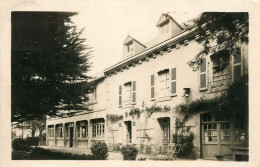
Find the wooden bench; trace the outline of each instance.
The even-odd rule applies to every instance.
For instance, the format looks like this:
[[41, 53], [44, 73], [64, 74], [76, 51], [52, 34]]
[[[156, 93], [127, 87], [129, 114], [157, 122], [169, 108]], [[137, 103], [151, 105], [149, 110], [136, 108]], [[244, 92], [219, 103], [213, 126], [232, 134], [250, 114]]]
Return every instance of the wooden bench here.
[[233, 154], [217, 154], [215, 155], [217, 160], [219, 161], [223, 161], [225, 156], [229, 156]]

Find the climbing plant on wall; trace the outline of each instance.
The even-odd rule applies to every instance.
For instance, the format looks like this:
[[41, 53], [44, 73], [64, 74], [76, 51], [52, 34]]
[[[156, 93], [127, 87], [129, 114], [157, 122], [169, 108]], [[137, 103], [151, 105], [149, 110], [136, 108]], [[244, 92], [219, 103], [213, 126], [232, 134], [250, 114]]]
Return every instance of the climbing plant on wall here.
[[123, 115], [108, 114], [106, 116], [107, 119], [106, 124], [108, 130], [112, 136], [113, 142], [114, 143], [115, 134], [114, 134], [116, 130], [112, 128], [112, 127], [109, 123], [109, 122], [114, 123], [119, 121], [123, 119]]
[[150, 130], [147, 126], [148, 126], [148, 121], [151, 116], [155, 113], [165, 112], [169, 112], [171, 109], [171, 107], [166, 105], [164, 106], [158, 106], [155, 104], [148, 106], [143, 102], [141, 109], [136, 107], [131, 108], [130, 112], [129, 113], [129, 117], [130, 115], [133, 119], [136, 118], [138, 122], [139, 120], [140, 122], [140, 118], [141, 116], [145, 119], [141, 119], [143, 121], [139, 123], [138, 124], [139, 133], [140, 131], [141, 135], [138, 137], [141, 138], [141, 149], [140, 151], [142, 152], [148, 149], [144, 146], [145, 141], [151, 142], [152, 137], [150, 137], [147, 131]]
[[123, 115], [107, 114], [107, 120], [111, 122], [111, 123], [118, 122], [118, 121], [123, 119]]

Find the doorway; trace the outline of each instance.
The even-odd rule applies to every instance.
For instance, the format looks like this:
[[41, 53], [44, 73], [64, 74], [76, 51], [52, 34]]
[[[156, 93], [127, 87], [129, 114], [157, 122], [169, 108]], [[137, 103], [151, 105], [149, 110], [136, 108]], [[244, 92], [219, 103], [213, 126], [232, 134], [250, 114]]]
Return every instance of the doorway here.
[[132, 122], [130, 121], [125, 121], [126, 129], [126, 139], [127, 143], [132, 143]]
[[73, 134], [74, 130], [74, 127], [70, 127], [70, 131], [69, 142], [69, 147], [73, 147], [73, 136], [74, 132]]
[[230, 123], [229, 118], [224, 115], [220, 115], [217, 113], [206, 113], [201, 116], [201, 122], [202, 152], [202, 157], [205, 159], [216, 159], [216, 155], [222, 154], [223, 155], [228, 155], [223, 158], [228, 159], [232, 159], [230, 147], [232, 146], [232, 142], [231, 137], [232, 139], [232, 135], [231, 129], [232, 131], [231, 125], [231, 121]]

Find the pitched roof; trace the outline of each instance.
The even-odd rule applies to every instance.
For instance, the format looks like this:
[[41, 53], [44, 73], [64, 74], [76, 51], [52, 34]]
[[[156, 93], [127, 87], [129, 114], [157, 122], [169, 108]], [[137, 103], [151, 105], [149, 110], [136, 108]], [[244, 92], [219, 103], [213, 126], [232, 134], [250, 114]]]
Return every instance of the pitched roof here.
[[162, 13], [162, 14], [158, 21], [157, 22], [156, 26], [159, 26], [168, 20], [172, 20], [180, 29], [184, 29], [183, 28], [174, 18], [173, 20], [173, 17], [169, 14]]
[[146, 48], [146, 46], [134, 38], [129, 35], [128, 35], [124, 42], [124, 46], [125, 45], [131, 41], [133, 41], [133, 40], [140, 44], [141, 45]]

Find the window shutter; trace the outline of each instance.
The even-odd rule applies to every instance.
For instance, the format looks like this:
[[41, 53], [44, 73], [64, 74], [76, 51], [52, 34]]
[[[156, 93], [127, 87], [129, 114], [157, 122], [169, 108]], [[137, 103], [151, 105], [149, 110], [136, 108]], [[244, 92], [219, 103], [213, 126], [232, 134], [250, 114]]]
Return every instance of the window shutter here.
[[136, 101], [136, 81], [133, 81], [132, 84], [132, 102], [135, 103]]
[[151, 99], [154, 99], [155, 97], [155, 80], [154, 75], [151, 75]]
[[207, 72], [206, 65], [206, 58], [204, 58], [203, 57], [202, 62], [200, 69], [200, 90], [203, 90], [207, 88], [207, 81], [206, 70]]
[[239, 80], [239, 79], [241, 76], [241, 54], [237, 54], [239, 55], [233, 56], [233, 81], [235, 81]]
[[120, 84], [119, 89], [119, 106], [122, 106], [122, 86]]
[[172, 68], [171, 71], [171, 95], [175, 95], [177, 93], [176, 86], [176, 79], [177, 77], [176, 72], [176, 68]]

